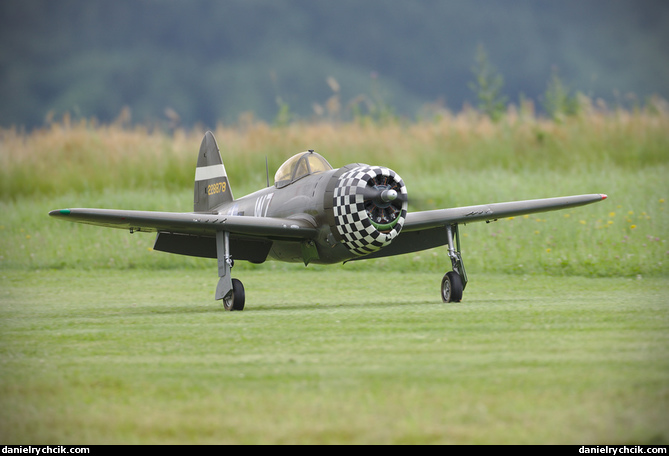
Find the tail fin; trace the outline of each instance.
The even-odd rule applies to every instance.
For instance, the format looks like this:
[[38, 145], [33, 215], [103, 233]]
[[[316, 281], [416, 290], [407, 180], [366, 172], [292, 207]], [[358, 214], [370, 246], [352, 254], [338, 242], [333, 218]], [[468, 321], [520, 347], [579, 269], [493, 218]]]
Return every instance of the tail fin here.
[[194, 196], [194, 212], [210, 212], [223, 203], [230, 202], [234, 200], [230, 187], [227, 176], [216, 141], [212, 133], [209, 130], [205, 135], [201, 144], [197, 164], [195, 175]]

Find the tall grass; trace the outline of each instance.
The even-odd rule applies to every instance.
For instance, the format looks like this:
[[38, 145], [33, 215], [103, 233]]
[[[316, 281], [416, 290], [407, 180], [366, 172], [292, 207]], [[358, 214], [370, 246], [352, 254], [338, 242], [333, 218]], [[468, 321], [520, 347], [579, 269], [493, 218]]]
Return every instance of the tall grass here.
[[[286, 158], [302, 150], [316, 149], [336, 167], [353, 162], [388, 165], [402, 175], [409, 189], [410, 211], [581, 193], [608, 193], [606, 202], [566, 212], [466, 226], [463, 232], [465, 260], [471, 271], [597, 275], [667, 274], [669, 220], [665, 201], [669, 200], [669, 110], [658, 100], [650, 107], [633, 110], [610, 110], [584, 103], [579, 114], [556, 121], [534, 115], [530, 105], [510, 110], [496, 123], [474, 111], [437, 112], [422, 121], [332, 121], [296, 122], [279, 127], [247, 119], [234, 125], [217, 125], [214, 130], [236, 197], [265, 185], [265, 156], [269, 160], [270, 175]], [[161, 254], [146, 254], [153, 242], [150, 236], [127, 237], [126, 233], [58, 223], [44, 216], [49, 209], [78, 206], [185, 211], [191, 210], [195, 160], [204, 129], [161, 131], [143, 126], [99, 125], [93, 121], [64, 119], [30, 133], [15, 129], [0, 130], [0, 206], [4, 215], [0, 227], [0, 266], [38, 268], [65, 267], [168, 267], [197, 266], [208, 263]], [[448, 262], [440, 250], [374, 262], [376, 268], [444, 270]]]
[[[669, 163], [669, 111], [659, 101], [650, 109], [629, 111], [621, 110], [583, 109], [581, 114], [557, 122], [534, 115], [530, 108], [510, 110], [499, 123], [468, 109], [455, 115], [447, 111], [435, 113], [429, 120], [413, 122], [332, 122], [292, 123], [279, 128], [251, 120], [232, 125], [218, 125], [214, 130], [228, 171], [235, 182], [252, 187], [264, 180], [264, 158], [268, 158], [271, 171], [293, 154], [308, 149], [316, 149], [336, 167], [360, 161], [372, 164], [386, 164], [405, 174], [451, 176], [455, 170], [511, 169], [552, 170], [598, 169], [609, 166], [632, 170]], [[170, 133], [141, 126], [125, 127], [121, 124], [101, 125], [89, 120], [71, 121], [68, 117], [29, 134], [15, 128], [0, 130], [0, 195], [2, 199], [119, 188], [124, 189], [155, 188], [181, 189], [191, 187], [197, 151], [204, 129], [178, 130]]]

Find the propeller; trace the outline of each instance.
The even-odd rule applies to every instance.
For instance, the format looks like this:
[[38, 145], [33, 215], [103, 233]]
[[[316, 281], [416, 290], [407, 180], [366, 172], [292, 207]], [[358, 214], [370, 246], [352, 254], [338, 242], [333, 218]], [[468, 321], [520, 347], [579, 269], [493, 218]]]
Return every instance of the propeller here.
[[403, 204], [407, 199], [407, 195], [401, 192], [401, 188], [399, 183], [389, 176], [378, 175], [367, 182], [367, 186], [362, 191], [365, 209], [372, 223], [381, 231], [392, 229], [402, 210]]
[[367, 255], [389, 245], [402, 229], [407, 212], [407, 191], [401, 178], [393, 171], [382, 166], [356, 165], [358, 166], [349, 166], [344, 173], [338, 176], [337, 184], [332, 193], [332, 213], [334, 234], [339, 236], [345, 247], [355, 255]]

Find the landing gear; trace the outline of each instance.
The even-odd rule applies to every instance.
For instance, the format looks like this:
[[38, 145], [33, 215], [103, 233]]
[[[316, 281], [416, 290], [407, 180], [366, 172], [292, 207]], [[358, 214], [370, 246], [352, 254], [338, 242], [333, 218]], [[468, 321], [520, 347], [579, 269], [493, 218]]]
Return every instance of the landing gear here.
[[467, 283], [467, 278], [460, 250], [460, 245], [458, 224], [446, 226], [448, 241], [448, 254], [452, 264], [453, 270], [445, 274], [441, 283], [441, 294], [443, 302], [461, 302], [463, 293]]
[[245, 291], [242, 282], [237, 279], [233, 278], [232, 281], [232, 289], [223, 299], [223, 305], [225, 310], [230, 311], [241, 311], [244, 309], [245, 299]]
[[459, 302], [462, 300], [463, 292], [463, 284], [459, 274], [453, 271], [449, 271], [443, 278], [441, 284], [441, 293], [443, 302]]
[[219, 280], [216, 291], [215, 300], [223, 300], [223, 305], [225, 310], [231, 311], [235, 310], [239, 311], [243, 310], [245, 302], [245, 292], [242, 283], [237, 279], [231, 278], [231, 272], [234, 262], [229, 254], [229, 233], [225, 232], [217, 232], [216, 237], [218, 266]]

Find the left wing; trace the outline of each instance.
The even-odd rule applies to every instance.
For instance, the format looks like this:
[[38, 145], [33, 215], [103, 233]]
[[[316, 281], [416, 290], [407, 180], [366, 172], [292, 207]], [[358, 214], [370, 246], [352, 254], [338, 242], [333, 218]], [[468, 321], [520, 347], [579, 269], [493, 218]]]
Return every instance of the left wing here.
[[447, 232], [444, 228], [449, 225], [463, 224], [480, 221], [493, 221], [498, 219], [540, 212], [552, 211], [580, 206], [600, 201], [608, 197], [603, 194], [588, 194], [582, 195], [499, 203], [407, 213], [401, 233], [391, 244], [376, 252], [356, 259], [367, 259], [384, 257], [420, 251], [448, 244]]
[[587, 194], [582, 195], [499, 203], [417, 212], [407, 214], [402, 231], [412, 231], [433, 228], [462, 223], [467, 223], [479, 221], [489, 221], [526, 214], [551, 211], [580, 206], [600, 201], [608, 197], [603, 194]]
[[314, 239], [317, 235], [317, 229], [303, 219], [238, 216], [210, 214], [119, 210], [101, 209], [63, 209], [52, 211], [48, 215], [61, 219], [81, 223], [141, 232], [165, 232], [177, 234], [215, 236], [217, 231], [223, 231], [235, 234], [278, 240]]

